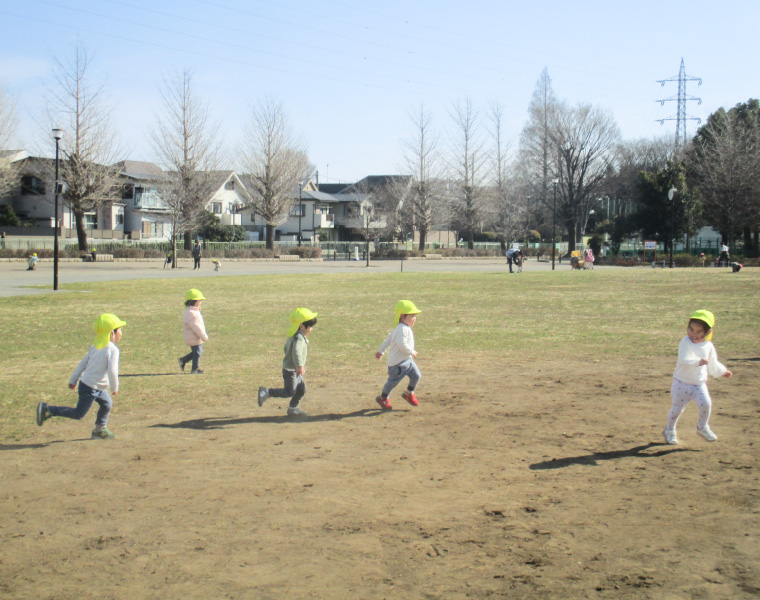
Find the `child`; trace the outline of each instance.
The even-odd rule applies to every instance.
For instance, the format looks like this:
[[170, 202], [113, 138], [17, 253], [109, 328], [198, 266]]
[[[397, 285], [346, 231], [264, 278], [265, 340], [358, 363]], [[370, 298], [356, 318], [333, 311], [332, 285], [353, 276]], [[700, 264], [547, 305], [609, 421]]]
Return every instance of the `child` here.
[[168, 267], [166, 266], [171, 266], [172, 260], [172, 254], [170, 251], [166, 256], [165, 262], [163, 266], [164, 269]]
[[305, 396], [306, 386], [304, 377], [308, 346], [308, 337], [317, 321], [318, 314], [306, 308], [297, 308], [289, 316], [291, 326], [287, 333], [288, 337], [284, 347], [284, 358], [282, 364], [282, 372], [284, 384], [284, 388], [272, 389], [262, 386], [258, 389], [258, 404], [260, 408], [269, 397], [282, 398], [290, 397], [291, 399], [287, 412], [287, 416], [306, 416], [306, 414], [299, 406], [301, 399]]
[[202, 354], [202, 343], [209, 339], [205, 329], [203, 317], [200, 310], [202, 302], [205, 298], [198, 289], [193, 288], [187, 291], [185, 305], [186, 307], [183, 318], [183, 332], [184, 342], [190, 346], [190, 352], [185, 356], [178, 358], [179, 367], [184, 372], [185, 364], [192, 361], [192, 369], [191, 374], [204, 374], [203, 370], [199, 368], [199, 361]]
[[117, 345], [123, 335], [121, 329], [126, 323], [113, 314], [101, 314], [95, 322], [94, 327], [96, 335], [93, 345], [75, 369], [68, 383], [70, 389], [78, 389], [79, 398], [76, 408], [67, 407], [49, 406], [43, 402], [38, 403], [36, 414], [36, 423], [40, 426], [51, 417], [63, 417], [80, 420], [87, 414], [93, 402], [97, 402], [99, 406], [94, 429], [91, 434], [91, 439], [112, 439], [116, 437], [107, 428], [107, 422], [112, 406], [112, 400], [108, 393], [109, 386], [114, 397], [118, 392], [118, 374], [119, 352]]
[[411, 301], [403, 300], [397, 303], [395, 307], [395, 326], [381, 345], [375, 356], [378, 361], [388, 349], [388, 379], [383, 387], [380, 395], [376, 397], [376, 401], [383, 410], [392, 410], [389, 400], [389, 395], [404, 377], [409, 377], [409, 383], [402, 397], [413, 406], [418, 406], [419, 402], [415, 396], [414, 391], [422, 375], [413, 359], [417, 357], [417, 353], [414, 348], [414, 339], [412, 328], [416, 322], [416, 315], [422, 312]]
[[28, 269], [26, 270], [36, 270], [36, 268], [38, 261], [38, 257], [36, 253], [32, 253], [28, 258]]
[[219, 271], [221, 266], [221, 259], [212, 259], [212, 261], [214, 264], [214, 271]]
[[663, 437], [668, 444], [677, 444], [676, 423], [687, 404], [693, 399], [697, 405], [699, 410], [697, 433], [710, 443], [718, 439], [708, 426], [711, 407], [711, 400], [706, 383], [709, 374], [714, 377], [732, 377], [732, 372], [719, 362], [712, 341], [712, 330], [715, 320], [712, 312], [705, 310], [698, 310], [691, 315], [687, 327], [687, 334], [679, 344], [678, 358], [671, 390], [672, 403], [666, 427], [663, 431]]

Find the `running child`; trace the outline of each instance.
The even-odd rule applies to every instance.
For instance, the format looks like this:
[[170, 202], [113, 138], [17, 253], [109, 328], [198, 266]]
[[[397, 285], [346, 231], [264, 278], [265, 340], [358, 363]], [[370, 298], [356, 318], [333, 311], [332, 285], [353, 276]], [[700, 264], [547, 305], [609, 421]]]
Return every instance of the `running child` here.
[[297, 308], [289, 316], [291, 326], [287, 333], [288, 337], [284, 347], [284, 358], [282, 364], [282, 372], [284, 387], [277, 389], [261, 386], [258, 390], [258, 404], [260, 408], [268, 398], [291, 398], [287, 412], [287, 416], [307, 416], [299, 405], [306, 392], [305, 373], [305, 367], [308, 349], [308, 337], [317, 321], [318, 314], [306, 308]]
[[96, 320], [94, 326], [96, 337], [92, 346], [77, 366], [71, 376], [68, 384], [70, 389], [77, 389], [77, 381], [79, 399], [76, 407], [49, 406], [44, 402], [39, 402], [36, 411], [36, 421], [39, 426], [52, 417], [62, 417], [80, 420], [87, 414], [94, 401], [99, 405], [94, 428], [91, 434], [91, 439], [112, 439], [116, 437], [107, 428], [108, 417], [112, 408], [112, 400], [108, 392], [109, 388], [114, 396], [118, 393], [118, 380], [119, 350], [116, 345], [122, 337], [121, 329], [126, 323], [113, 314], [106, 313], [99, 316]]
[[201, 307], [202, 301], [206, 299], [198, 289], [193, 288], [187, 291], [185, 305], [186, 307], [183, 318], [183, 335], [184, 341], [190, 348], [190, 352], [185, 356], [178, 358], [179, 367], [184, 372], [185, 366], [188, 362], [192, 363], [192, 367], [191, 374], [203, 374], [204, 372], [199, 366], [200, 357], [203, 353], [202, 348], [202, 344], [209, 339], [205, 329], [204, 321], [201, 312]]
[[414, 346], [414, 337], [412, 329], [416, 321], [416, 315], [422, 312], [410, 300], [400, 300], [395, 307], [395, 316], [394, 327], [380, 347], [375, 356], [378, 361], [388, 350], [388, 379], [382, 389], [381, 394], [376, 397], [376, 401], [383, 410], [392, 410], [389, 400], [390, 392], [406, 377], [410, 378], [406, 391], [402, 393], [402, 398], [415, 407], [419, 404], [414, 391], [421, 377], [421, 373], [414, 360], [417, 356]]
[[699, 410], [697, 433], [709, 442], [717, 441], [717, 437], [710, 429], [708, 424], [711, 408], [711, 400], [706, 383], [708, 375], [716, 378], [732, 376], [732, 372], [719, 362], [715, 349], [711, 341], [715, 319], [712, 312], [705, 310], [698, 310], [690, 316], [686, 334], [679, 344], [678, 358], [671, 390], [672, 405], [668, 415], [667, 425], [663, 432], [663, 437], [668, 444], [677, 444], [676, 423], [689, 402], [693, 400], [697, 405]]

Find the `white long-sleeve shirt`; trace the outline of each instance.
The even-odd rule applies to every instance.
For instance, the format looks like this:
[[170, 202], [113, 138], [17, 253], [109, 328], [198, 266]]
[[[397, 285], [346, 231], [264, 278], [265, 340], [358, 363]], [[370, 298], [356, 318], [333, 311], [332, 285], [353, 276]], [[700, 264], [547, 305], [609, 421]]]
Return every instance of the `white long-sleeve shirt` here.
[[[686, 384], [698, 385], [707, 381], [708, 375], [717, 378], [722, 377], [728, 369], [719, 362], [716, 351], [711, 341], [705, 341], [698, 343], [694, 343], [685, 335], [679, 344], [678, 359], [674, 374], [674, 378]], [[707, 365], [699, 365], [700, 359], [708, 359]]]
[[71, 376], [69, 381], [70, 385], [76, 385], [77, 381], [81, 381], [90, 387], [101, 391], [110, 388], [111, 392], [117, 393], [119, 384], [118, 376], [119, 358], [119, 348], [110, 341], [107, 346], [99, 350], [92, 346], [77, 366]]
[[389, 334], [378, 350], [383, 355], [388, 349], [388, 366], [394, 366], [412, 357], [415, 351], [414, 346], [414, 337], [412, 328], [400, 322]]

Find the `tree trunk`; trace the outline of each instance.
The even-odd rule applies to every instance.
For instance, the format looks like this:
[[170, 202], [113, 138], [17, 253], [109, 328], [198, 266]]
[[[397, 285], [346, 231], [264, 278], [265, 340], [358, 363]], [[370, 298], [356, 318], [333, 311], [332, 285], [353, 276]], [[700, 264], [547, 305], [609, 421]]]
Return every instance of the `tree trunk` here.
[[80, 252], [88, 252], [88, 245], [86, 233], [84, 225], [84, 212], [80, 210], [74, 210], [76, 232], [77, 230], [78, 247]]
[[266, 248], [269, 250], [274, 250], [274, 233], [275, 227], [271, 224], [266, 224]]
[[419, 233], [419, 243], [418, 248], [420, 251], [424, 251], [426, 242], [427, 230], [426, 228], [420, 228]]
[[474, 232], [472, 227], [469, 228], [468, 237], [468, 249], [473, 251], [474, 247]]
[[192, 235], [190, 231], [188, 231], [184, 233], [184, 250], [188, 250], [188, 251], [192, 250], [193, 245], [192, 242]]

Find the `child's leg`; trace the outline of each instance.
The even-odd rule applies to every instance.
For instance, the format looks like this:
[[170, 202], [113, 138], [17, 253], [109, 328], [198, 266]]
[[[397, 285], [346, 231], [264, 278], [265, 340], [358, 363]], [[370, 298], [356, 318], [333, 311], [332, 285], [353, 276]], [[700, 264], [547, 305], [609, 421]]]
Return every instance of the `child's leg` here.
[[384, 399], [388, 398], [393, 389], [396, 387], [407, 374], [407, 364], [406, 361], [389, 367], [388, 368], [388, 378], [382, 389], [381, 394]]
[[202, 354], [202, 345], [191, 346], [191, 350], [190, 354], [192, 362], [192, 370], [194, 371], [199, 369], [199, 364], [200, 358]]
[[407, 387], [408, 391], [413, 392], [417, 386], [421, 378], [421, 373], [415, 362], [411, 360], [411, 364], [408, 372], [409, 382]]
[[688, 404], [692, 399], [691, 388], [694, 387], [674, 379], [671, 388], [672, 405], [668, 415], [666, 429], [671, 430], [675, 430], [676, 424], [678, 419]]
[[296, 390], [297, 377], [295, 371], [283, 369], [282, 371], [284, 386], [283, 388], [272, 388], [268, 389], [268, 393], [269, 397], [282, 398], [288, 398], [293, 396]]
[[81, 420], [87, 413], [98, 395], [98, 391], [88, 386], [80, 381], [78, 385], [78, 391], [79, 399], [76, 407], [66, 407], [48, 406], [48, 411], [51, 416], [63, 417], [77, 420]]
[[703, 429], [707, 427], [709, 418], [711, 411], [711, 398], [706, 383], [704, 383], [698, 386], [694, 386], [696, 389], [694, 395], [694, 400], [698, 407], [699, 411], [697, 429]]
[[95, 397], [95, 401], [99, 404], [99, 409], [96, 417], [95, 428], [97, 430], [101, 430], [106, 428], [109, 415], [112, 408], [112, 400], [107, 390], [103, 390], [99, 395]]

